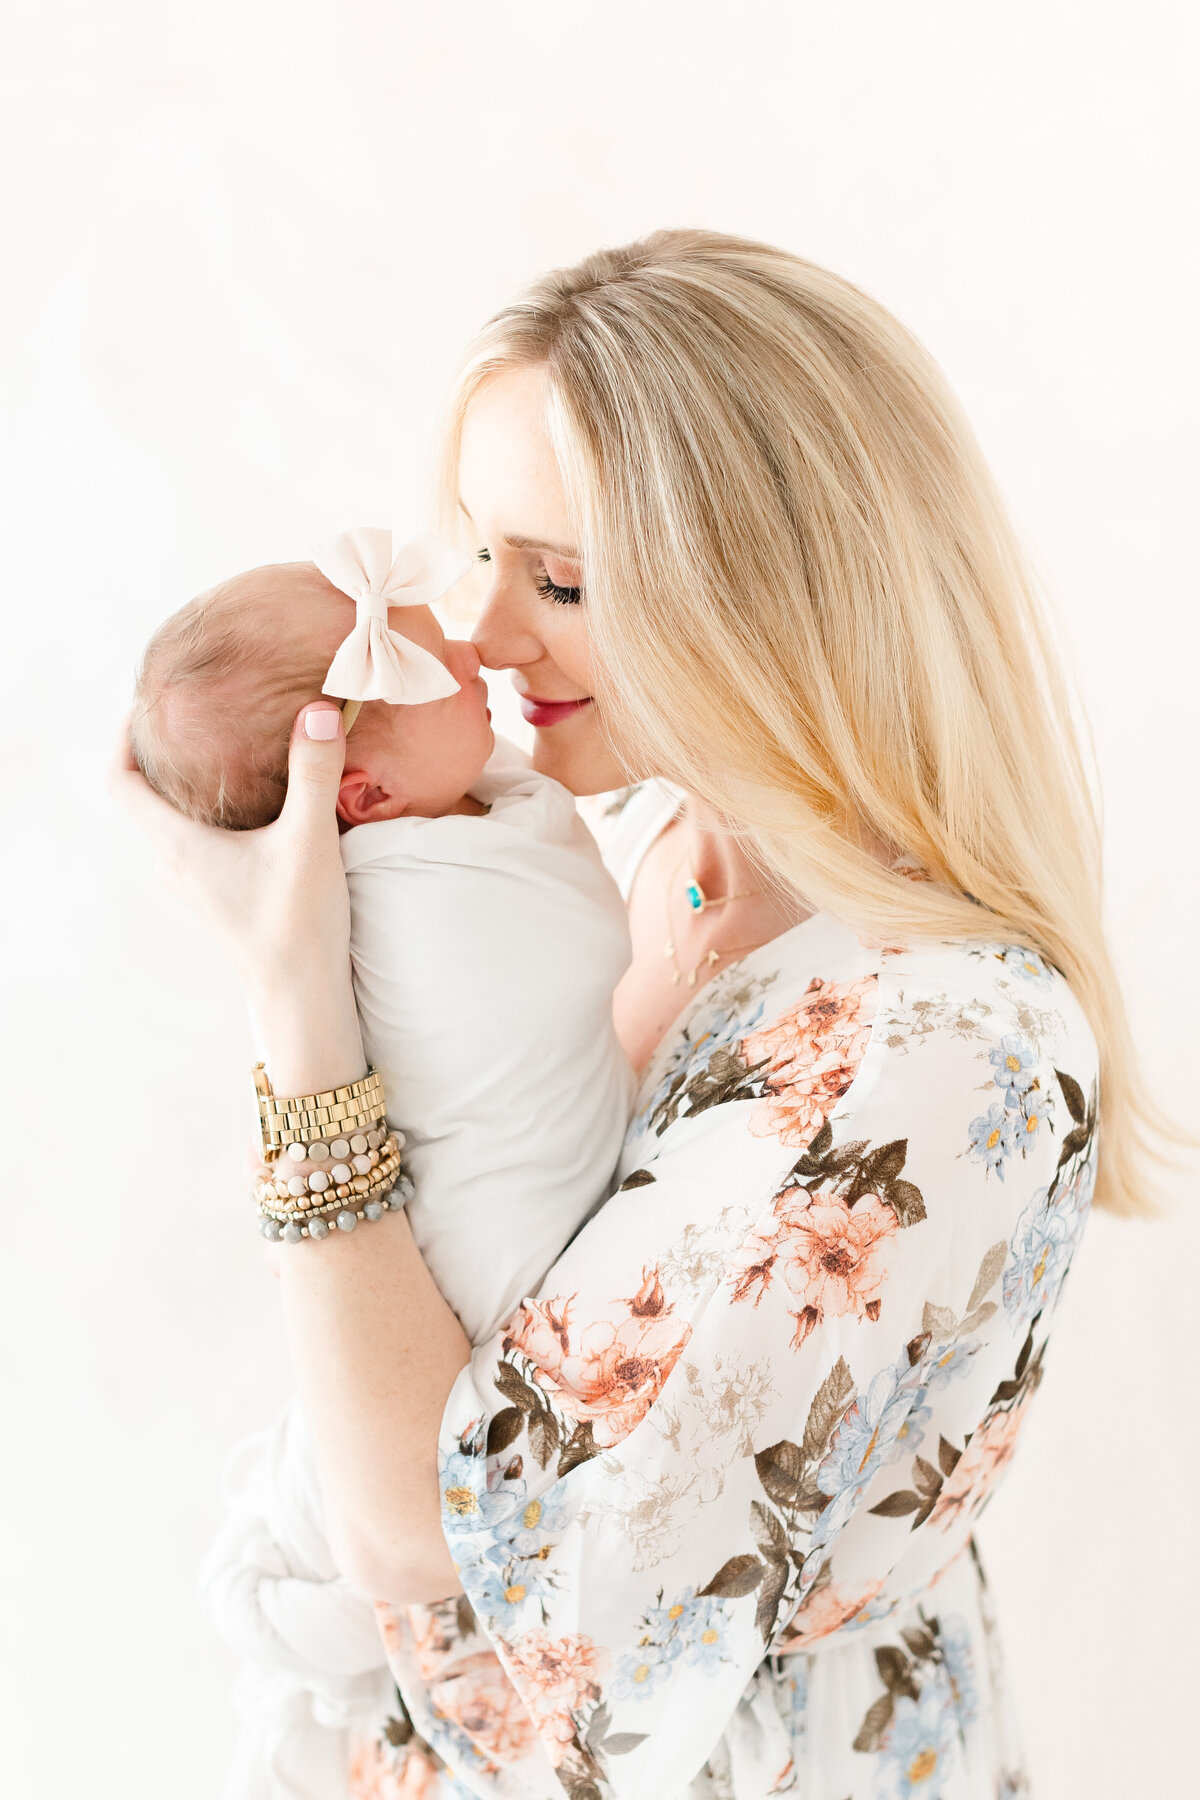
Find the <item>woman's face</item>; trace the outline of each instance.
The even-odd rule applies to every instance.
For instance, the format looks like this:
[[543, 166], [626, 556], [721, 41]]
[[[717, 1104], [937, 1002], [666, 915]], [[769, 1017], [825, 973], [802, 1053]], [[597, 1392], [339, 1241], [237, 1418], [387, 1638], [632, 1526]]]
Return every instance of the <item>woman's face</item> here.
[[594, 699], [585, 603], [579, 596], [583, 576], [558, 466], [544, 423], [547, 394], [546, 369], [539, 364], [507, 371], [491, 379], [472, 401], [465, 418], [459, 474], [461, 503], [472, 525], [489, 578], [485, 607], [472, 638], [486, 668], [511, 671], [523, 715], [535, 728], [534, 766], [578, 794], [599, 793], [625, 785], [630, 778], [606, 741], [598, 705]]

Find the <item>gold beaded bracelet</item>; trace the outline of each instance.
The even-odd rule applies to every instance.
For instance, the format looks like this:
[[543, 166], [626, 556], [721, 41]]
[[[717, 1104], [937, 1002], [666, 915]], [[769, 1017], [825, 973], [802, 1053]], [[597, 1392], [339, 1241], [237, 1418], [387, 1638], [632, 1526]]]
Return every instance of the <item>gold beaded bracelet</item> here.
[[400, 1141], [395, 1137], [389, 1137], [382, 1150], [354, 1160], [365, 1165], [360, 1171], [338, 1164], [331, 1173], [317, 1167], [307, 1174], [299, 1167], [293, 1175], [267, 1175], [256, 1186], [255, 1197], [261, 1207], [285, 1214], [322, 1207], [391, 1185], [400, 1171]]

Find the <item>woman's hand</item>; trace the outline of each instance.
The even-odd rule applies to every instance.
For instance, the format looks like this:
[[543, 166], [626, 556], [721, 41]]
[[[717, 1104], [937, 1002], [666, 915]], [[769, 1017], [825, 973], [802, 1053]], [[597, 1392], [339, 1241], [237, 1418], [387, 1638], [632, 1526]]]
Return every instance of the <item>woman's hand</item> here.
[[243, 983], [266, 1048], [268, 1069], [277, 1092], [312, 1092], [355, 1079], [365, 1068], [350, 979], [348, 894], [340, 853], [336, 803], [346, 750], [339, 707], [320, 700], [303, 709], [294, 724], [289, 759], [289, 785], [283, 809], [275, 823], [256, 831], [229, 831], [191, 821], [153, 791], [137, 767], [125, 732], [112, 773], [110, 790], [152, 840], [163, 882], [196, 914], [225, 951]]

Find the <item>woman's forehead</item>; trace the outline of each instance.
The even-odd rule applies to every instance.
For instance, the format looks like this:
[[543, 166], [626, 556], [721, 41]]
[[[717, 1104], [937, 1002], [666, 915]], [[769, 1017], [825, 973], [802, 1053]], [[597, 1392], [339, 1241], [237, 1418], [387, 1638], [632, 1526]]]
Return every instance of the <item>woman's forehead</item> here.
[[549, 390], [543, 366], [510, 369], [488, 381], [472, 399], [465, 414], [459, 463], [459, 494], [462, 507], [478, 529], [529, 545], [570, 547], [575, 541], [562, 479], [546, 422], [546, 406]]

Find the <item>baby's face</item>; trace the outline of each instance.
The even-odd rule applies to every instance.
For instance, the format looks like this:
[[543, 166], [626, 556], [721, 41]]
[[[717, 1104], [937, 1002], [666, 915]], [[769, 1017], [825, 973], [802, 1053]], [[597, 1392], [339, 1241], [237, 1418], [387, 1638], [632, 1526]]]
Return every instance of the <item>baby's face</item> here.
[[[382, 700], [365, 702], [351, 728], [338, 811], [345, 826], [402, 816], [441, 816], [470, 793], [493, 749], [494, 741], [479, 655], [469, 641], [447, 640], [428, 606], [391, 609], [388, 627], [435, 655], [459, 684], [459, 691], [449, 697], [417, 705], [394, 705]], [[352, 610], [346, 606], [347, 632], [354, 621]]]

